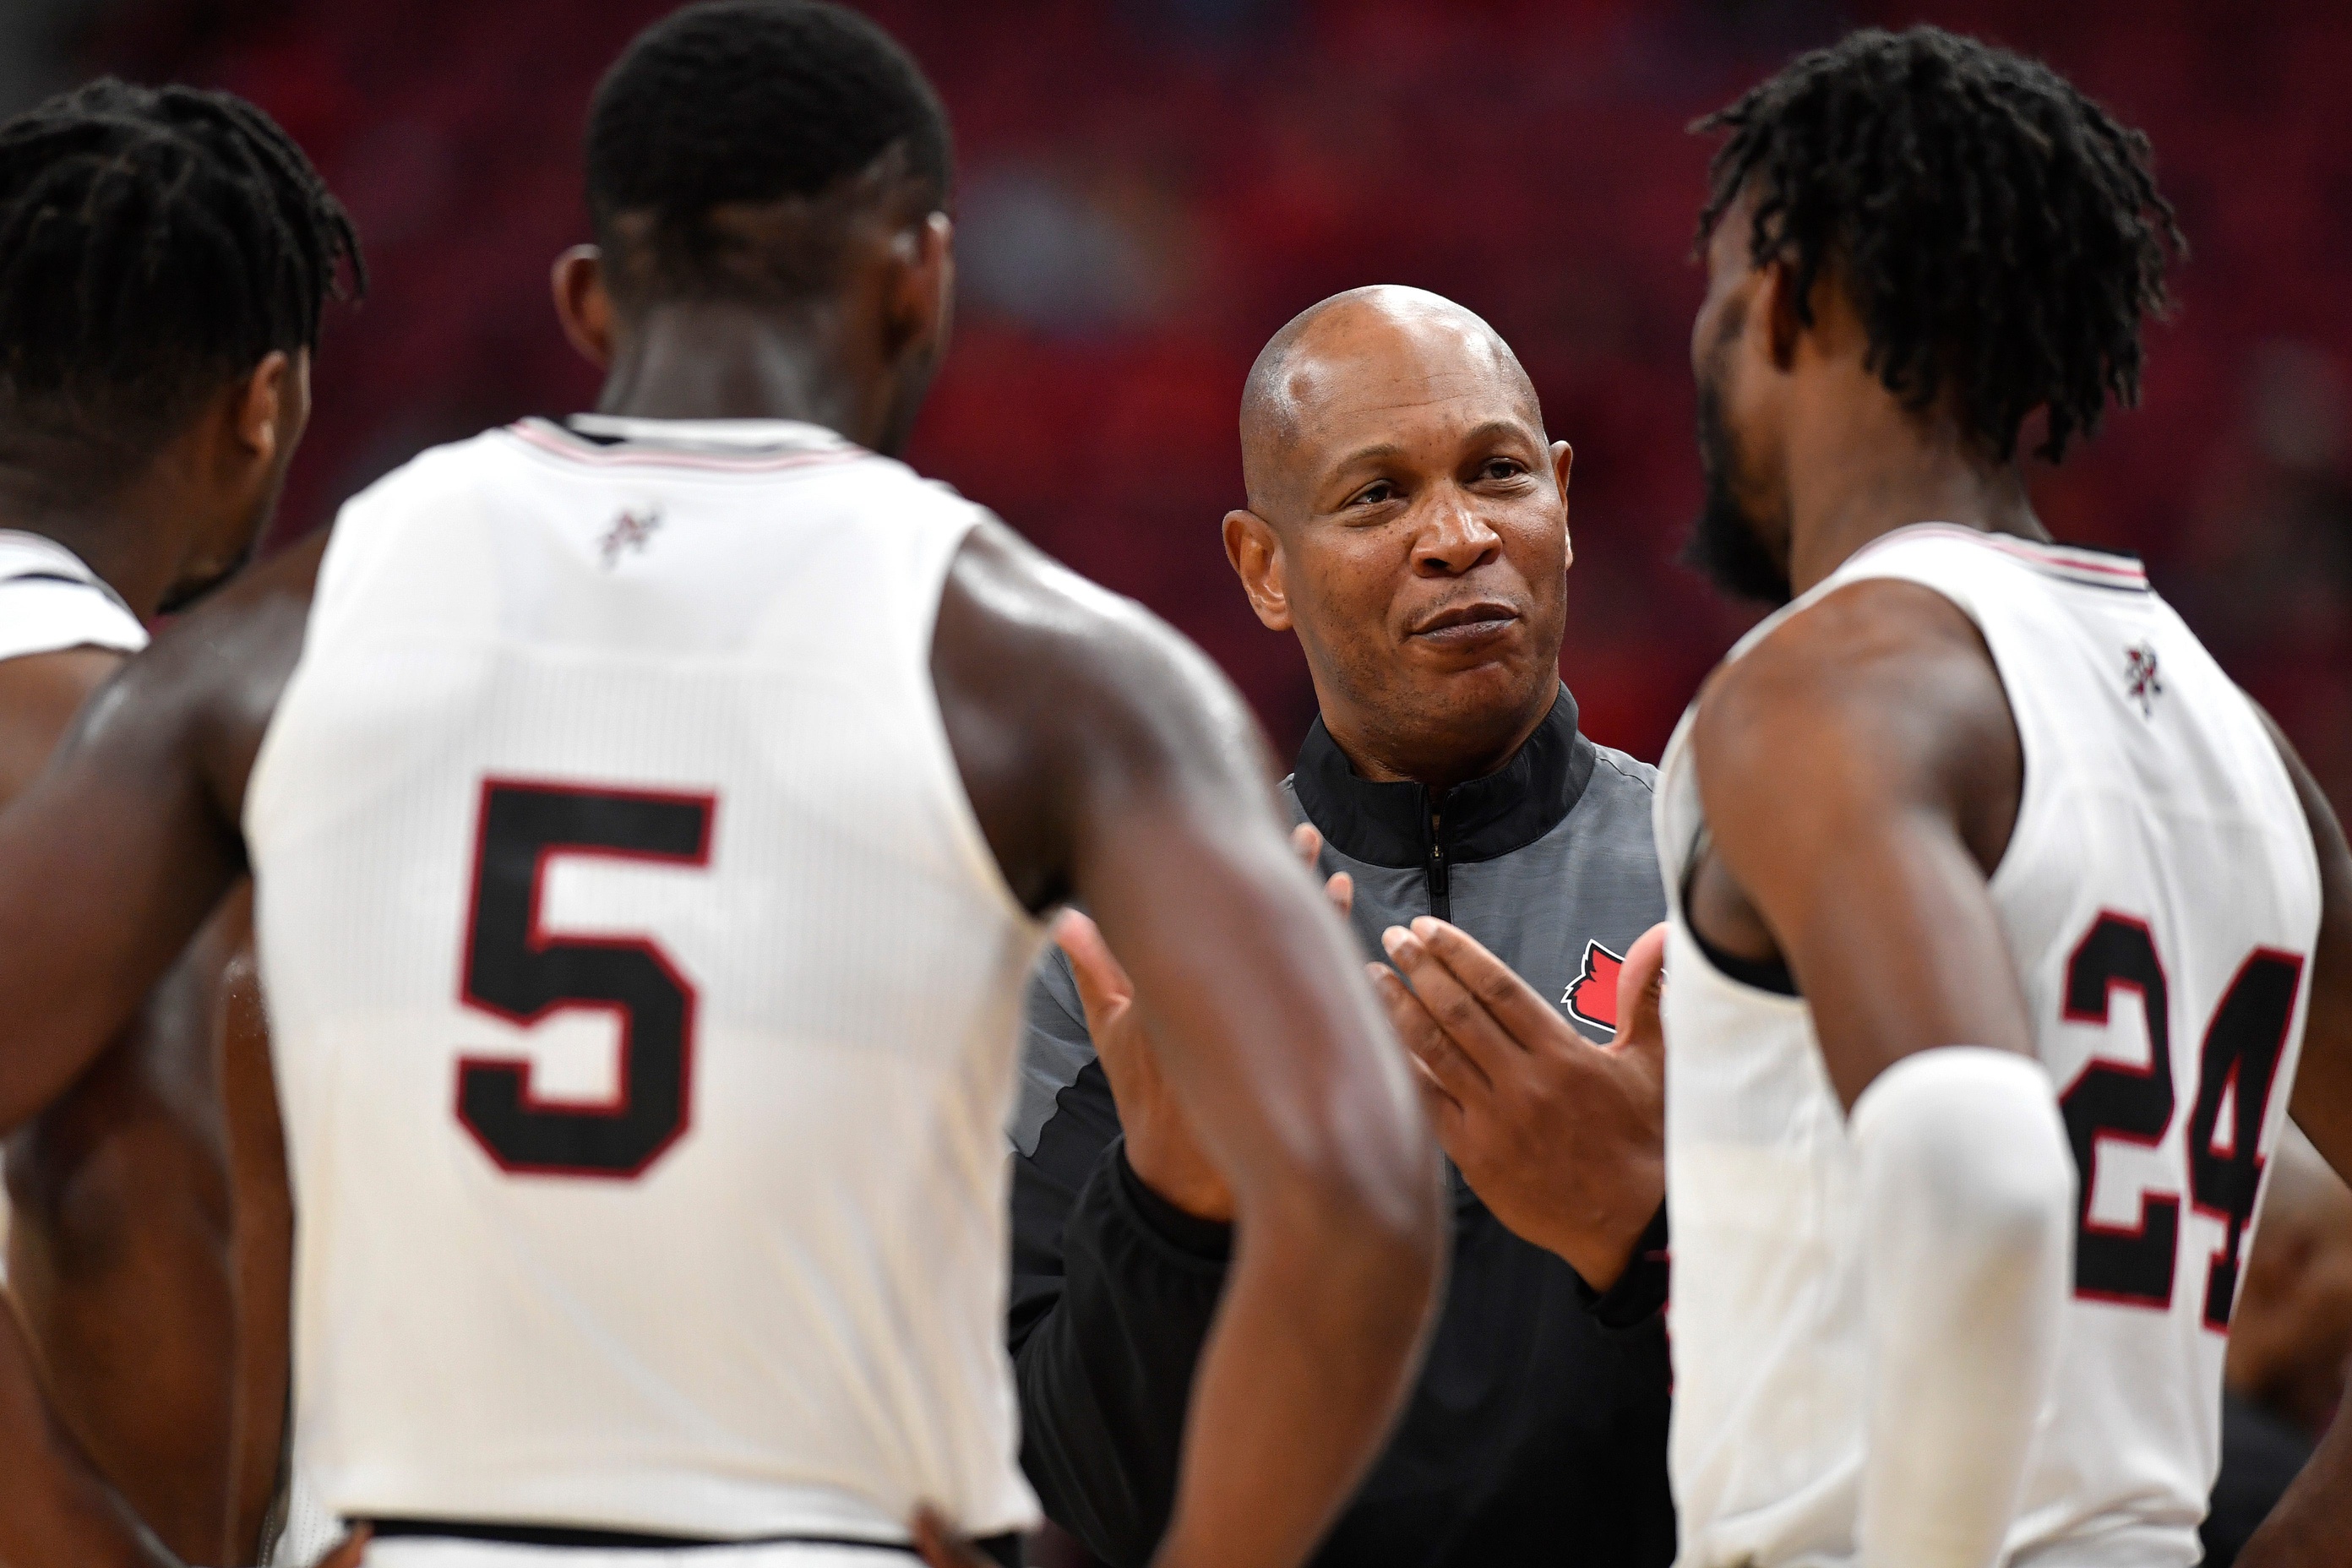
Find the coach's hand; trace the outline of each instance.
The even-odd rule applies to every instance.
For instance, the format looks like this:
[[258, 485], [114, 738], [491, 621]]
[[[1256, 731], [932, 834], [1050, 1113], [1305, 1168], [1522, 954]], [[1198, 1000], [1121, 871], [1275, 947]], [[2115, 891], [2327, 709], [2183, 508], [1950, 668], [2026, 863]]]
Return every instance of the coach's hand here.
[[1134, 998], [1132, 984], [1089, 917], [1075, 910], [1065, 911], [1054, 928], [1055, 939], [1070, 959], [1090, 1037], [1111, 1087], [1125, 1140], [1127, 1159], [1136, 1176], [1163, 1200], [1198, 1218], [1229, 1223], [1234, 1218], [1235, 1201], [1221, 1173], [1203, 1152], [1181, 1105], [1164, 1080]]
[[1562, 1257], [1595, 1290], [1605, 1290], [1618, 1279], [1664, 1195], [1664, 1044], [1659, 1015], [1665, 927], [1654, 927], [1633, 944], [1620, 973], [1619, 1035], [1609, 1047], [1586, 1041], [1546, 1000], [1467, 934], [1443, 921], [1424, 917], [1384, 932], [1383, 944], [1403, 978], [1381, 964], [1369, 966], [1393, 1023], [1422, 1068], [1432, 1113], [1444, 1149], [1484, 1203], [1516, 1234]]
[[[1198, 1218], [1231, 1223], [1235, 1203], [1224, 1179], [1202, 1150], [1180, 1104], [1165, 1084], [1139, 1011], [1134, 1007], [1132, 984], [1089, 917], [1070, 910], [1058, 920], [1053, 935], [1070, 959], [1088, 1031], [1109, 1082], [1126, 1141], [1126, 1157], [1138, 1178], [1165, 1201]], [[1311, 872], [1317, 868], [1323, 840], [1312, 826], [1299, 825], [1291, 841]], [[1352, 904], [1352, 879], [1342, 871], [1326, 880], [1326, 894], [1344, 919]]]

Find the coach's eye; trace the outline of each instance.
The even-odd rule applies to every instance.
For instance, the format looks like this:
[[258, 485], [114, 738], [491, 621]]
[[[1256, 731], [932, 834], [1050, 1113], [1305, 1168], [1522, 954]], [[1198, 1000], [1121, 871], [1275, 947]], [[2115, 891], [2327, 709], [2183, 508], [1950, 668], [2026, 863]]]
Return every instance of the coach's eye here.
[[1497, 457], [1490, 459], [1482, 467], [1480, 478], [1490, 480], [1507, 479], [1521, 476], [1528, 470], [1516, 459]]

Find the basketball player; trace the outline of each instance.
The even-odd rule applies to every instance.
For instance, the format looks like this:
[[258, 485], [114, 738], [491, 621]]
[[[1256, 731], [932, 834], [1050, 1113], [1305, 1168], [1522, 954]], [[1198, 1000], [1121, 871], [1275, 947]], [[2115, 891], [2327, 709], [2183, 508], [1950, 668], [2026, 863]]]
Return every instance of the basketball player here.
[[[2289, 1105], [2338, 1169], [2352, 1168], [2352, 859], [2311, 779], [2127, 557], [2053, 545], [2032, 510], [2017, 458], [2024, 440], [2053, 461], [2139, 386], [2142, 319], [2158, 307], [2172, 215], [2149, 177], [2147, 144], [2043, 66], [1934, 30], [1860, 33], [1795, 63], [1707, 123], [1727, 132], [1702, 223], [1709, 284], [1692, 338], [1708, 500], [1696, 553], [1730, 588], [1792, 603], [1744, 640], [1703, 689], [1661, 770], [1657, 840], [1669, 889], [1666, 1130], [1677, 1382], [1671, 1454], [1686, 1565], [2191, 1564], [2217, 1463], [2222, 1351], [2264, 1163]], [[1501, 995], [1455, 932], [1402, 938], [1408, 973]]]
[[1139, 611], [1049, 565], [971, 504], [892, 462], [945, 342], [951, 274], [947, 124], [918, 68], [870, 23], [825, 5], [718, 0], [649, 28], [599, 88], [587, 136], [588, 195], [601, 245], [562, 260], [555, 291], [570, 336], [609, 372], [600, 415], [500, 430], [422, 457], [347, 505], [328, 540], [273, 561], [175, 625], [91, 706], [60, 761], [0, 825], [0, 1125], [51, 1101], [248, 864], [299, 1221], [296, 1278], [297, 1458], [383, 1565], [534, 1563], [575, 1548], [741, 1546], [730, 1563], [870, 1564], [927, 1501], [974, 1537], [1006, 1538], [1036, 1517], [1018, 1469], [1002, 1321], [1006, 1258], [1003, 1136], [1022, 986], [1051, 906], [1082, 897], [1132, 973], [1187, 1110], [1234, 1181], [1241, 1242], [1219, 1331], [1202, 1358], [1185, 1477], [1161, 1563], [1232, 1567], [1301, 1561], [1378, 1445], [1412, 1373], [1442, 1236], [1435, 1151], [1343, 927], [1289, 852], [1246, 712], [1199, 654]]
[[[142, 623], [194, 597], [241, 566], [268, 520], [309, 411], [308, 364], [322, 307], [358, 253], [349, 222], [298, 149], [257, 109], [228, 95], [99, 81], [0, 124], [0, 802], [18, 795], [41, 770], [82, 700], [147, 640]], [[247, 1464], [232, 1464], [238, 1328], [222, 1097], [210, 1047], [218, 979], [237, 941], [242, 917], [225, 910], [68, 1095], [9, 1141], [7, 1174], [17, 1209], [8, 1272], [68, 1428], [172, 1549], [198, 1561], [247, 1561], [275, 1470], [285, 1394], [282, 1339], [247, 1364]], [[257, 1095], [266, 1142], [276, 1139], [264, 1068]], [[227, 1068], [242, 1082], [255, 1064], [242, 1052]]]

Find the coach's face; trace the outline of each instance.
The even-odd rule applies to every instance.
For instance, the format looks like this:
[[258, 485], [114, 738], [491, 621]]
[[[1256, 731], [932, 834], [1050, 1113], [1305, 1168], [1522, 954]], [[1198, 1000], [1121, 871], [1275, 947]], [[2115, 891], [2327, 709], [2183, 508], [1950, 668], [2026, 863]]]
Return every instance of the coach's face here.
[[1225, 519], [1227, 552], [1263, 624], [1298, 635], [1328, 728], [1362, 773], [1444, 785], [1498, 767], [1545, 716], [1557, 690], [1570, 548], [1566, 503], [1571, 453], [1567, 442], [1548, 443], [1532, 388], [1511, 353], [1479, 319], [1435, 297], [1401, 289], [1343, 297], [1306, 325], [1270, 391], [1244, 414], [1252, 506]]

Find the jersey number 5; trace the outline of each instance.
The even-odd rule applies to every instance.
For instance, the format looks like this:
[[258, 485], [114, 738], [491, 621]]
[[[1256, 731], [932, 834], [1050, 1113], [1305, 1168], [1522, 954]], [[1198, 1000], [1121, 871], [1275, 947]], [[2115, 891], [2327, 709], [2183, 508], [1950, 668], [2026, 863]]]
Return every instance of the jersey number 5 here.
[[492, 1159], [509, 1173], [629, 1179], [643, 1173], [688, 1126], [696, 992], [661, 947], [641, 937], [553, 936], [540, 925], [541, 889], [550, 862], [558, 856], [590, 856], [707, 866], [715, 798], [491, 780], [483, 784], [461, 995], [466, 1005], [520, 1025], [530, 1026], [562, 1009], [585, 1008], [614, 1012], [620, 1023], [618, 1089], [607, 1103], [546, 1103], [534, 1096], [530, 1061], [468, 1057], [459, 1062], [456, 1114]]
[[[2072, 954], [2066, 978], [2065, 1016], [2068, 1022], [2104, 1026], [2116, 989], [2137, 991], [2149, 1036], [2149, 1066], [2134, 1069], [2094, 1059], [2060, 1100], [2079, 1176], [2074, 1288], [2079, 1297], [2166, 1310], [2172, 1302], [2179, 1218], [2179, 1196], [2142, 1194], [2137, 1226], [2126, 1229], [2091, 1219], [2100, 1142], [2112, 1139], [2150, 1147], [2161, 1142], [2177, 1111], [2166, 973], [2147, 924], [2130, 917], [2106, 911], [2096, 921]], [[2207, 1327], [2226, 1331], [2234, 1301], [2246, 1228], [2252, 1219], [2262, 1169], [2260, 1137], [2298, 994], [2304, 960], [2291, 953], [2258, 948], [2244, 961], [2208, 1026], [2202, 1043], [2186, 1136], [2185, 1189], [2198, 1211], [2225, 1222], [2225, 1236], [2206, 1270], [2202, 1311]], [[2232, 1114], [2222, 1125], [2225, 1100]]]

